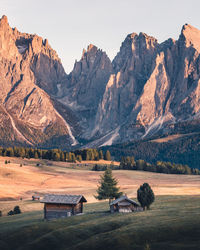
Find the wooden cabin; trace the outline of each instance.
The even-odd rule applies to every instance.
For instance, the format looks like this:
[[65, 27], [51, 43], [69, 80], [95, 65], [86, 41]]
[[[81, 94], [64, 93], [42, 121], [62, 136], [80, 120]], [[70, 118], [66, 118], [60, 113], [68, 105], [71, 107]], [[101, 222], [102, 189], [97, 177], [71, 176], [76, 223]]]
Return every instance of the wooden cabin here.
[[132, 212], [143, 211], [143, 209], [139, 204], [134, 201], [130, 199], [126, 196], [125, 195], [115, 200], [110, 203], [110, 209], [111, 213], [118, 212], [127, 213]]
[[34, 196], [36, 195], [32, 196], [32, 200], [35, 201], [36, 200], [40, 200], [40, 196]]
[[40, 202], [44, 203], [44, 219], [46, 219], [48, 220], [62, 217], [66, 217], [83, 213], [83, 202], [87, 202], [87, 200], [81, 195], [58, 195], [48, 194], [50, 195], [45, 195], [42, 201]]

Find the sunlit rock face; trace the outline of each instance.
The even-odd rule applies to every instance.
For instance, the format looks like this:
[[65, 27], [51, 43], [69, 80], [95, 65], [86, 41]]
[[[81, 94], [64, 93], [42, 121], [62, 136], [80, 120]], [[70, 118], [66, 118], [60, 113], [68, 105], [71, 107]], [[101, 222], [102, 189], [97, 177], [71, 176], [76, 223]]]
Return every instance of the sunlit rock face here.
[[[110, 139], [112, 136], [112, 143], [143, 138], [150, 136], [176, 132], [176, 124], [190, 120], [197, 120], [198, 124], [200, 101], [199, 96], [200, 70], [200, 58], [199, 54], [200, 42], [200, 31], [190, 25], [185, 24], [183, 27], [178, 41], [170, 39], [158, 45], [156, 38], [150, 37], [143, 33], [138, 35], [134, 33], [127, 36], [121, 47], [119, 52], [113, 61], [114, 74], [111, 75], [109, 80], [97, 113], [93, 134], [100, 134], [105, 137], [105, 134], [110, 134], [110, 137], [106, 137], [107, 143], [110, 144]], [[106, 145], [105, 141], [102, 145]]]
[[0, 138], [1, 144], [15, 144], [42, 145], [50, 146], [55, 145], [60, 141], [67, 146], [75, 143], [75, 139], [71, 133], [71, 128], [55, 108], [52, 100], [49, 94], [53, 94], [57, 92], [57, 85], [66, 79], [66, 75], [59, 59], [55, 51], [50, 46], [47, 41], [36, 35], [31, 35], [19, 32], [16, 28], [12, 29], [8, 23], [7, 17], [3, 16], [0, 20], [0, 118], [1, 122], [0, 129]]
[[122, 44], [119, 52], [112, 63], [104, 51], [91, 44], [83, 52], [80, 61], [76, 61], [72, 72], [67, 76], [56, 52], [51, 48], [47, 40], [35, 35], [21, 33], [15, 28], [10, 28], [6, 15], [0, 19], [0, 141], [1, 145], [15, 144], [48, 147], [58, 147], [69, 148], [82, 142], [81, 146], [94, 147], [132, 140], [175, 133], [198, 132], [200, 127], [200, 31], [188, 24], [184, 25], [178, 40], [169, 39], [159, 45], [156, 39], [143, 33], [138, 34], [134, 33], [128, 35]]

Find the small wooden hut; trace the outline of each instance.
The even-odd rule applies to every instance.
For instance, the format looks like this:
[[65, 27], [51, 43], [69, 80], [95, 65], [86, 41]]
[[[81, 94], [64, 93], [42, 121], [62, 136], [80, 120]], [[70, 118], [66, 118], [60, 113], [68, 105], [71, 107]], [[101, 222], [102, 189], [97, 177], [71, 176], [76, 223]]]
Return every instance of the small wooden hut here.
[[81, 195], [60, 195], [48, 194], [47, 196], [46, 194], [41, 202], [42, 203], [44, 203], [44, 218], [48, 220], [56, 218], [72, 216], [73, 215], [79, 214], [83, 212], [83, 202], [87, 202], [87, 200]]
[[115, 200], [110, 203], [110, 209], [111, 213], [118, 212], [128, 213], [131, 212], [143, 211], [142, 207], [137, 203], [134, 201], [130, 199], [125, 195]]
[[40, 196], [33, 195], [32, 198], [33, 201], [38, 200], [40, 200]]

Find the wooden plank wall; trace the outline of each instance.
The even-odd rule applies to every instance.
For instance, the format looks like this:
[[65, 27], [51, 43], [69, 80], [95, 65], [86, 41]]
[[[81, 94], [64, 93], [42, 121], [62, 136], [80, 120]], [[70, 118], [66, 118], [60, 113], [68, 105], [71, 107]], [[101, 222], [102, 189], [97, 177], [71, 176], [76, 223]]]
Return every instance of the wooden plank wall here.
[[77, 205], [61, 204], [54, 204], [46, 203], [44, 206], [44, 218], [49, 220], [50, 219], [56, 218], [65, 217], [77, 214], [82, 213], [82, 209], [83, 207], [82, 203], [78, 203]]

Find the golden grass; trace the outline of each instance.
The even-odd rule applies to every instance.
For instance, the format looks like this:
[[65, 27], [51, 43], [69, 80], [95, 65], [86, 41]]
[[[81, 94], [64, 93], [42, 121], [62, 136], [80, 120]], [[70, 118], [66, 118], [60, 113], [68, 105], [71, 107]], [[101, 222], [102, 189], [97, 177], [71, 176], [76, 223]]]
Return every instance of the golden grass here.
[[[6, 200], [13, 199], [19, 201], [20, 197], [24, 200], [30, 200], [33, 194], [38, 194], [42, 196], [46, 193], [58, 193], [62, 194], [66, 193], [75, 194], [82, 194], [87, 198], [88, 202], [95, 202], [94, 193], [95, 195], [100, 175], [104, 172], [97, 172], [89, 170], [71, 169], [69, 163], [35, 160], [25, 160], [18, 158], [10, 158], [0, 157], [0, 201], [0, 211], [2, 203]], [[145, 182], [148, 182], [152, 187], [156, 195], [200, 195], [200, 176], [184, 175], [174, 175], [162, 174], [139, 171], [117, 170], [112, 172], [118, 180], [122, 191], [131, 197], [136, 197], [138, 187]], [[4, 163], [6, 159], [12, 161], [8, 165]], [[41, 166], [36, 166], [36, 162], [40, 162]], [[20, 164], [26, 164], [21, 167], [20, 168]]]
[[98, 160], [100, 161], [83, 161], [80, 163], [89, 164], [103, 164], [107, 165], [112, 164], [116, 166], [119, 166], [120, 164], [120, 162], [114, 161]]
[[161, 138], [156, 139], [149, 141], [152, 142], [163, 143], [171, 141], [182, 138], [183, 137], [192, 136], [190, 135], [200, 134], [197, 132], [193, 133], [183, 134], [177, 134], [171, 135]]

